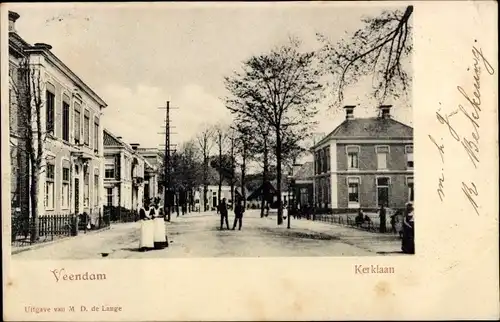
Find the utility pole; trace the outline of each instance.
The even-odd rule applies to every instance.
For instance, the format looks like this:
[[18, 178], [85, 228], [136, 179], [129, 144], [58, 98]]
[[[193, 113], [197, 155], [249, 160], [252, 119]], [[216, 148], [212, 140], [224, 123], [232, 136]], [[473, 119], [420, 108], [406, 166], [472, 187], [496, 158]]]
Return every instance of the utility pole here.
[[171, 203], [173, 189], [171, 179], [171, 150], [170, 135], [174, 133], [169, 132], [171, 127], [170, 124], [171, 120], [170, 119], [170, 101], [166, 101], [166, 107], [161, 107], [160, 109], [166, 109], [165, 132], [160, 134], [165, 134], [165, 139], [164, 162], [164, 212], [166, 216], [167, 221], [170, 222], [171, 218], [172, 205]]

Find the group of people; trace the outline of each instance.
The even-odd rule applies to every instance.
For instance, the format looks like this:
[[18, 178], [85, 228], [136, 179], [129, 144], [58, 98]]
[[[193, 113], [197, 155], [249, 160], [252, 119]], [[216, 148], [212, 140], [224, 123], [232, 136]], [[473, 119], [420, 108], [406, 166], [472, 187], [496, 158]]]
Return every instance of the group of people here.
[[[245, 211], [245, 207], [243, 206], [242, 201], [243, 200], [239, 199], [236, 204], [235, 209], [234, 207], [235, 216], [233, 225], [232, 230], [235, 230], [237, 225], [238, 225], [238, 230], [241, 230], [242, 226], [242, 221], [243, 215]], [[220, 229], [223, 230], [224, 222], [226, 226], [229, 231], [228, 210], [226, 200], [224, 197], [218, 207], [218, 211], [220, 215]]]
[[157, 203], [153, 205], [141, 207], [139, 211], [139, 217], [141, 225], [140, 232], [139, 250], [143, 252], [154, 249], [162, 249], [168, 247], [168, 243], [165, 230], [165, 215], [162, 207]]
[[[414, 254], [415, 250], [414, 239], [414, 209], [412, 203], [407, 203], [405, 211], [399, 210], [390, 216], [390, 222], [392, 229], [391, 233], [398, 233], [402, 239], [402, 251], [405, 253]], [[387, 208], [382, 204], [378, 212], [380, 221], [379, 229], [381, 233], [386, 233], [386, 224]], [[367, 214], [366, 216], [360, 208], [357, 215], [355, 218], [355, 222], [357, 226], [372, 222], [371, 218]], [[401, 221], [402, 228], [398, 230], [395, 226]]]

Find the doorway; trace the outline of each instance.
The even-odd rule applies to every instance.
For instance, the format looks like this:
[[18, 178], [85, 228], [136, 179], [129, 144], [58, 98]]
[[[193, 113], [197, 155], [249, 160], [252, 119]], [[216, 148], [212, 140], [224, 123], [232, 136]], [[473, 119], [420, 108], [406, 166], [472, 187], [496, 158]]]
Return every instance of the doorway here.
[[78, 215], [79, 213], [79, 178], [75, 178], [75, 189], [74, 193], [75, 201], [75, 214]]
[[385, 177], [379, 177], [381, 178], [377, 178], [377, 204], [379, 208], [382, 204], [386, 207], [390, 206], [389, 205], [389, 182], [390, 182], [389, 178]]

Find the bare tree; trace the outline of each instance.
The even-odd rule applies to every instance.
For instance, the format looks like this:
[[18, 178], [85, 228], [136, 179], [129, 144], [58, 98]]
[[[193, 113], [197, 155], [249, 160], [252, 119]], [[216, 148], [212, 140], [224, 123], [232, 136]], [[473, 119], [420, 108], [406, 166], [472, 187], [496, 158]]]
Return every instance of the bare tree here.
[[[292, 39], [289, 44], [278, 47], [263, 55], [251, 57], [243, 63], [243, 72], [225, 78], [226, 89], [231, 93], [231, 97], [226, 99], [226, 105], [231, 112], [239, 116], [243, 116], [257, 123], [263, 121], [271, 128], [275, 137], [275, 151], [277, 162], [277, 195], [281, 196], [281, 183], [282, 149], [283, 131], [295, 131], [298, 127], [310, 125], [312, 117], [318, 113], [315, 104], [320, 100], [322, 87], [319, 83], [320, 74], [315, 65], [315, 52], [309, 52], [303, 53], [299, 51], [300, 42]], [[283, 216], [281, 204], [282, 197], [278, 197], [278, 216], [277, 221], [279, 225], [283, 223]]]
[[216, 145], [218, 149], [218, 170], [219, 174], [218, 191], [218, 204], [220, 205], [221, 201], [222, 189], [223, 178], [224, 178], [222, 169], [223, 165], [222, 159], [223, 155], [223, 151], [228, 138], [227, 128], [223, 124], [219, 124], [214, 127], [214, 133]]
[[[43, 149], [48, 133], [46, 128], [42, 126], [42, 109], [45, 103], [42, 97], [43, 87], [41, 76], [41, 72], [39, 68], [30, 64], [29, 57], [20, 60], [19, 66], [10, 68], [9, 75], [10, 88], [12, 89], [15, 95], [15, 102], [10, 102], [17, 105], [16, 111], [19, 115], [17, 132], [20, 143], [15, 147], [22, 150], [26, 155], [29, 161], [29, 193], [32, 223], [31, 230], [31, 239], [33, 242], [38, 240], [38, 233], [39, 211], [38, 207], [39, 195], [39, 176], [44, 171], [43, 156]], [[52, 126], [48, 123], [48, 127]]]
[[207, 205], [208, 201], [207, 197], [208, 189], [208, 171], [210, 154], [214, 144], [214, 130], [212, 126], [205, 126], [205, 128], [198, 134], [197, 138], [200, 150], [201, 150], [203, 161], [203, 195], [204, 211], [208, 211]]
[[385, 11], [377, 17], [363, 18], [365, 26], [355, 32], [349, 40], [342, 40], [335, 44], [331, 43], [325, 35], [318, 34], [318, 38], [323, 44], [320, 54], [324, 69], [333, 76], [333, 84], [336, 92], [334, 106], [338, 107], [343, 104], [344, 93], [346, 86], [354, 84], [367, 75], [371, 75], [374, 89], [374, 96], [382, 103], [389, 96], [398, 97], [402, 93], [406, 93], [411, 84], [411, 76], [405, 70], [403, 62], [412, 51], [411, 17], [413, 12], [413, 6], [407, 6], [405, 10]]

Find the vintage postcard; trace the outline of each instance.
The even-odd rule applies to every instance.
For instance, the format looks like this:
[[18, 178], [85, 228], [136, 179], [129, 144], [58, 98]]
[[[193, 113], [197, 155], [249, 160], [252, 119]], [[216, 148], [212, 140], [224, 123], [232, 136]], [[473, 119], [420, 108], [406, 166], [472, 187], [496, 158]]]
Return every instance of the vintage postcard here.
[[496, 319], [500, 317], [498, 242], [498, 62], [497, 3], [492, 1], [340, 2], [310, 2], [46, 3], [42, 4], [10, 3], [1, 4], [1, 63], [3, 308], [5, 321], [365, 320]]

